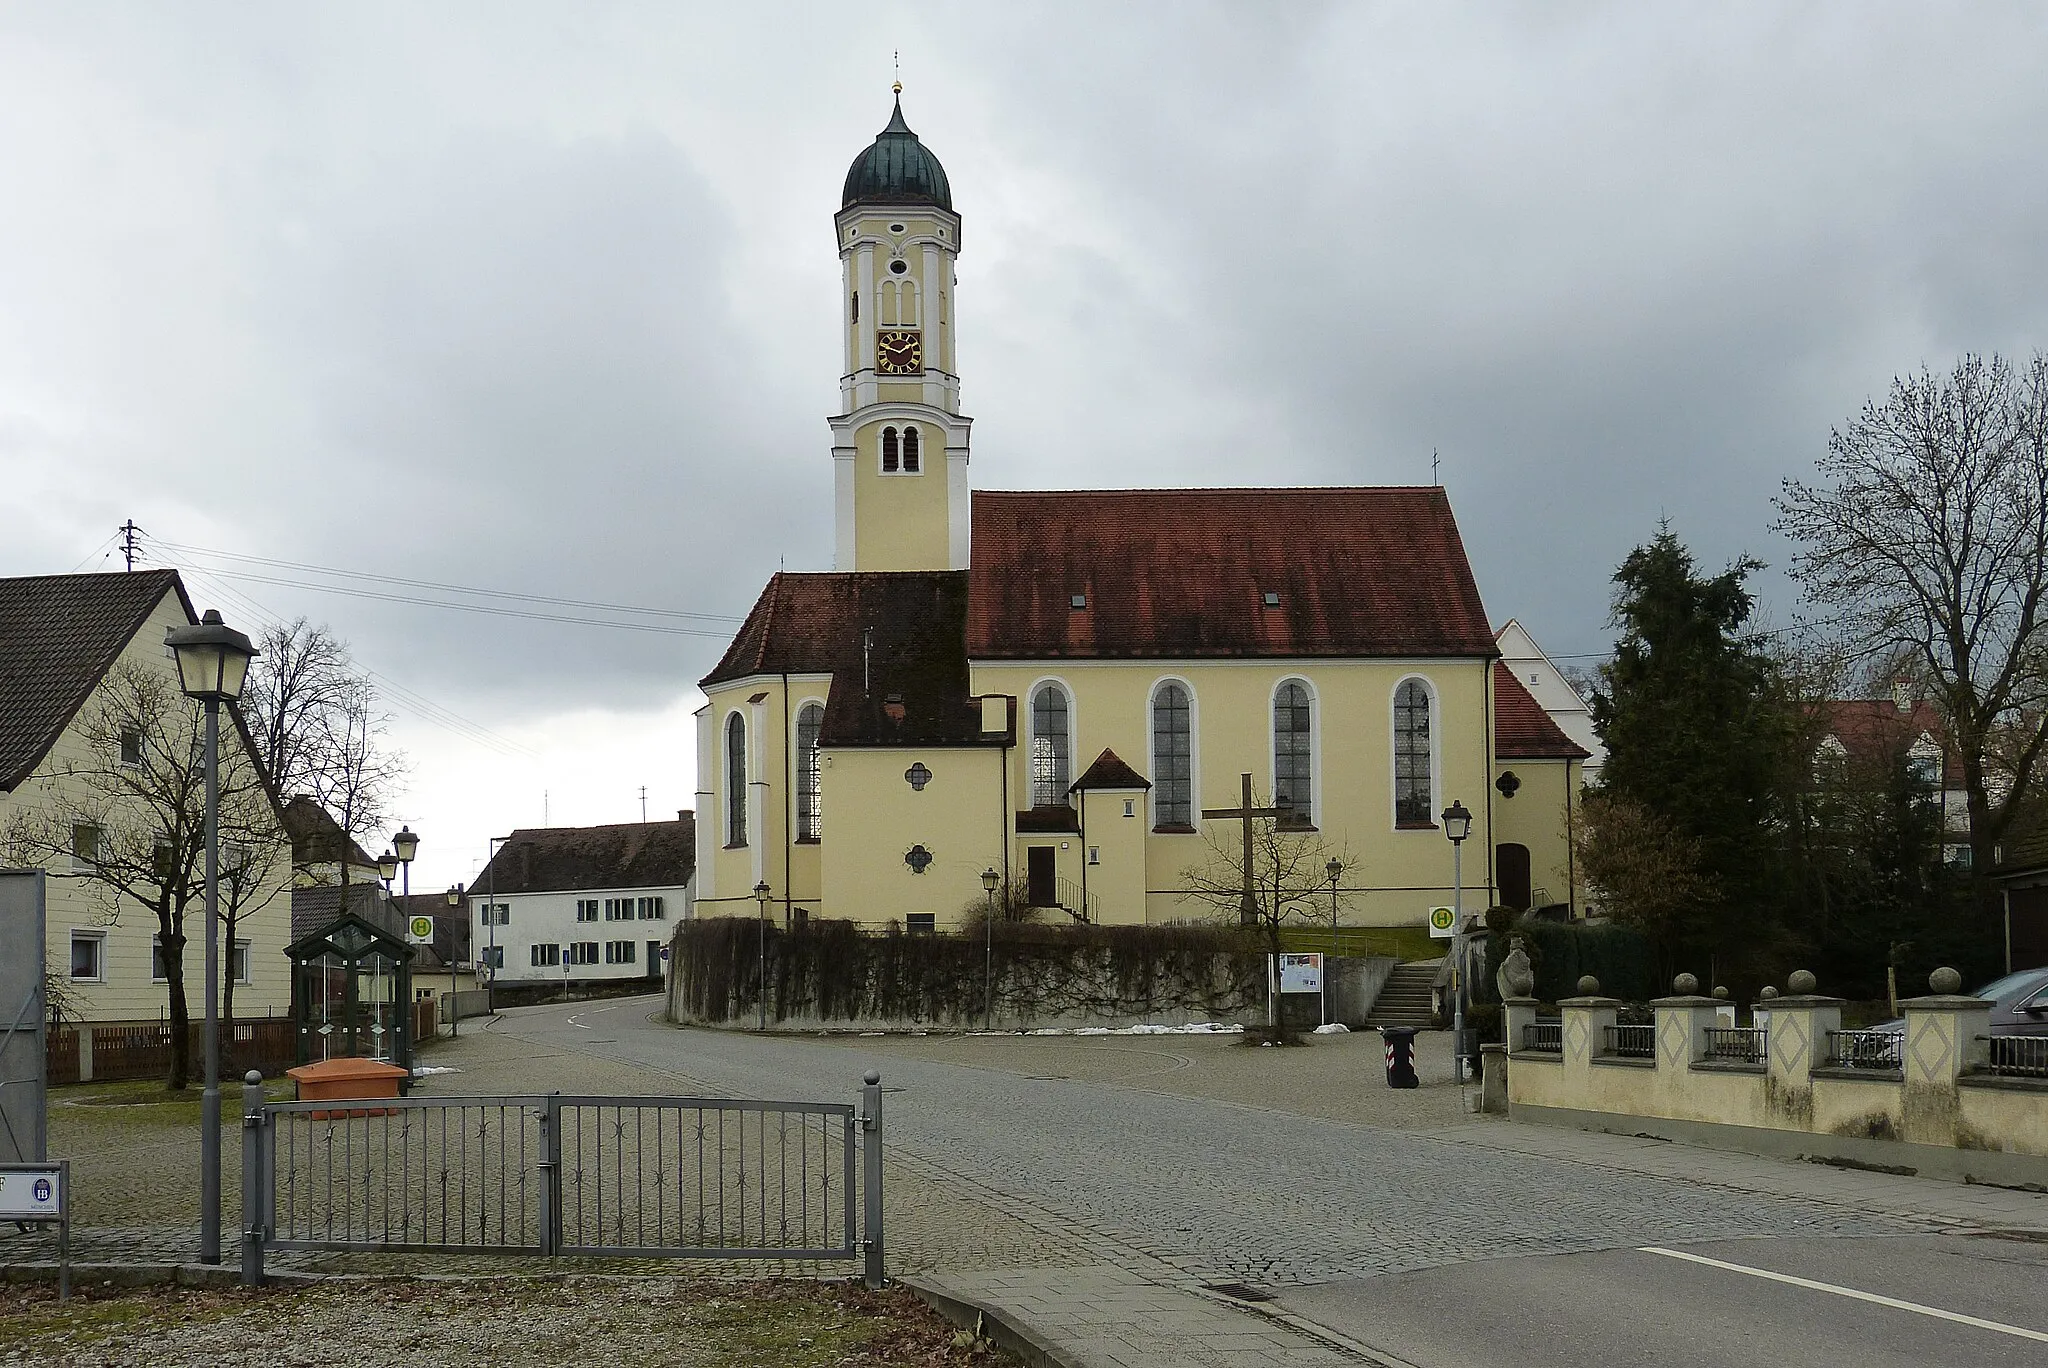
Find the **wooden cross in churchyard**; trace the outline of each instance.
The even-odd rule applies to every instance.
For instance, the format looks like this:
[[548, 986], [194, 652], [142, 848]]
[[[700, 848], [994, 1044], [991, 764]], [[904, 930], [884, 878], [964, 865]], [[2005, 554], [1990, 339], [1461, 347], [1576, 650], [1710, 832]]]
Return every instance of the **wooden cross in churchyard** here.
[[1240, 820], [1242, 824], [1242, 871], [1243, 889], [1241, 907], [1241, 922], [1248, 926], [1258, 924], [1259, 915], [1254, 886], [1253, 841], [1253, 820], [1259, 818], [1280, 818], [1291, 810], [1283, 806], [1257, 808], [1253, 806], [1252, 774], [1241, 773], [1241, 805], [1234, 809], [1204, 809], [1201, 814], [1204, 819]]

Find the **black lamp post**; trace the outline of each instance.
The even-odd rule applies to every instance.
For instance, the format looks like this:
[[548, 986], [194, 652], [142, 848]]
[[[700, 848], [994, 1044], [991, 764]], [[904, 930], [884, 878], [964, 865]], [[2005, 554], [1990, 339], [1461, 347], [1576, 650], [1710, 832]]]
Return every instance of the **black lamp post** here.
[[[406, 825], [392, 837], [392, 848], [400, 867], [402, 881], [401, 904], [401, 918], [409, 927], [412, 914], [410, 905], [409, 882], [410, 865], [417, 852], [419, 837]], [[410, 1014], [414, 1004], [407, 1002], [401, 1005], [401, 1011]]]
[[[458, 957], [456, 953], [456, 937], [452, 920], [449, 927], [448, 948], [448, 963], [451, 979], [449, 1010], [449, 1022], [451, 1038], [459, 1036], [459, 1012], [455, 997], [460, 992], [457, 976]], [[447, 889], [446, 900], [451, 909], [460, 908], [463, 902], [463, 892], [460, 884]]]
[[1454, 849], [1454, 923], [1453, 946], [1454, 983], [1454, 1050], [1456, 1079], [1462, 1086], [1467, 1080], [1467, 1051], [1465, 1035], [1466, 973], [1466, 944], [1462, 910], [1462, 844], [1469, 836], [1474, 815], [1456, 800], [1441, 814], [1444, 830]]
[[378, 858], [377, 863], [380, 878], [384, 884], [387, 895], [391, 892], [390, 885], [398, 876], [400, 868], [400, 860], [392, 851], [388, 850]]
[[218, 926], [219, 818], [218, 750], [220, 703], [234, 703], [242, 694], [248, 667], [257, 652], [246, 635], [225, 626], [219, 611], [208, 609], [199, 625], [170, 630], [165, 643], [174, 653], [184, 694], [205, 704], [205, 945], [204, 1076], [202, 1098], [202, 1146], [200, 1262], [220, 1264], [220, 1227], [219, 942]]
[[988, 900], [988, 911], [985, 923], [985, 980], [984, 1031], [992, 1030], [992, 930], [996, 915], [996, 894], [1001, 878], [991, 865], [980, 878]]
[[753, 893], [758, 905], [758, 1029], [765, 1033], [767, 987], [765, 945], [768, 910], [772, 890], [764, 880], [754, 886]]

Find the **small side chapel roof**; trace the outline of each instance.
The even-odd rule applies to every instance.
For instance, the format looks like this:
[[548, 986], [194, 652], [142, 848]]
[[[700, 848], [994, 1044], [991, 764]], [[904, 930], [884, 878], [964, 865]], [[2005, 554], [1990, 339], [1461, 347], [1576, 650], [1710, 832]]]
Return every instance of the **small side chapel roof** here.
[[1567, 736], [1507, 664], [1496, 661], [1493, 667], [1495, 714], [1495, 754], [1498, 759], [1589, 759], [1591, 753]]
[[1071, 785], [1070, 792], [1094, 790], [1149, 790], [1153, 785], [1110, 749], [1105, 748], [1082, 776]]
[[975, 492], [966, 651], [971, 659], [1330, 657], [1448, 656], [1492, 658], [1499, 654], [1445, 492], [1440, 488], [1376, 488], [1127, 490], [1040, 493]]

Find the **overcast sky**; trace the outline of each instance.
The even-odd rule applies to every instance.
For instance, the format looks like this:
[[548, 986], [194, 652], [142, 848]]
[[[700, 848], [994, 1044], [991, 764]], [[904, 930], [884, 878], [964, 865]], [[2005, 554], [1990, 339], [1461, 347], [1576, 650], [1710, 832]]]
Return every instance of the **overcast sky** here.
[[[846, 166], [888, 118], [892, 50], [900, 49], [907, 119], [946, 165], [963, 220], [959, 352], [978, 488], [1427, 482], [1435, 450], [1493, 621], [1519, 617], [1560, 657], [1604, 651], [1612, 567], [1665, 516], [1710, 566], [1746, 552], [1782, 566], [1768, 499], [1893, 374], [1976, 350], [2024, 354], [2048, 344], [2048, 10], [2028, 5], [874, 5], [866, 7], [491, 4], [0, 6], [0, 575], [119, 567], [108, 541], [125, 518], [233, 624], [307, 615], [341, 633], [382, 681], [415, 775], [396, 813], [424, 835], [415, 887], [468, 878], [494, 831], [553, 822], [631, 821], [693, 803], [692, 711], [730, 622], [635, 616], [658, 633], [451, 611], [373, 598], [447, 595], [354, 579], [347, 594], [308, 590], [301, 565], [737, 619], [774, 569], [830, 569], [837, 265], [830, 223]], [[1775, 569], [1760, 580], [1773, 614], [1795, 608]]]

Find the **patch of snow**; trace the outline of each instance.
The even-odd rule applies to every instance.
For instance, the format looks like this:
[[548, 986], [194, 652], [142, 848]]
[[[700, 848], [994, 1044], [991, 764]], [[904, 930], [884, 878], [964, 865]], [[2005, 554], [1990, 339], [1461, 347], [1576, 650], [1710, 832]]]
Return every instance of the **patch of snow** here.
[[423, 1065], [415, 1065], [410, 1073], [413, 1078], [420, 1078], [435, 1075], [462, 1072], [460, 1068], [453, 1066]]
[[1314, 1034], [1334, 1034], [1349, 1033], [1349, 1028], [1342, 1023], [1331, 1022], [1314, 1028]]

